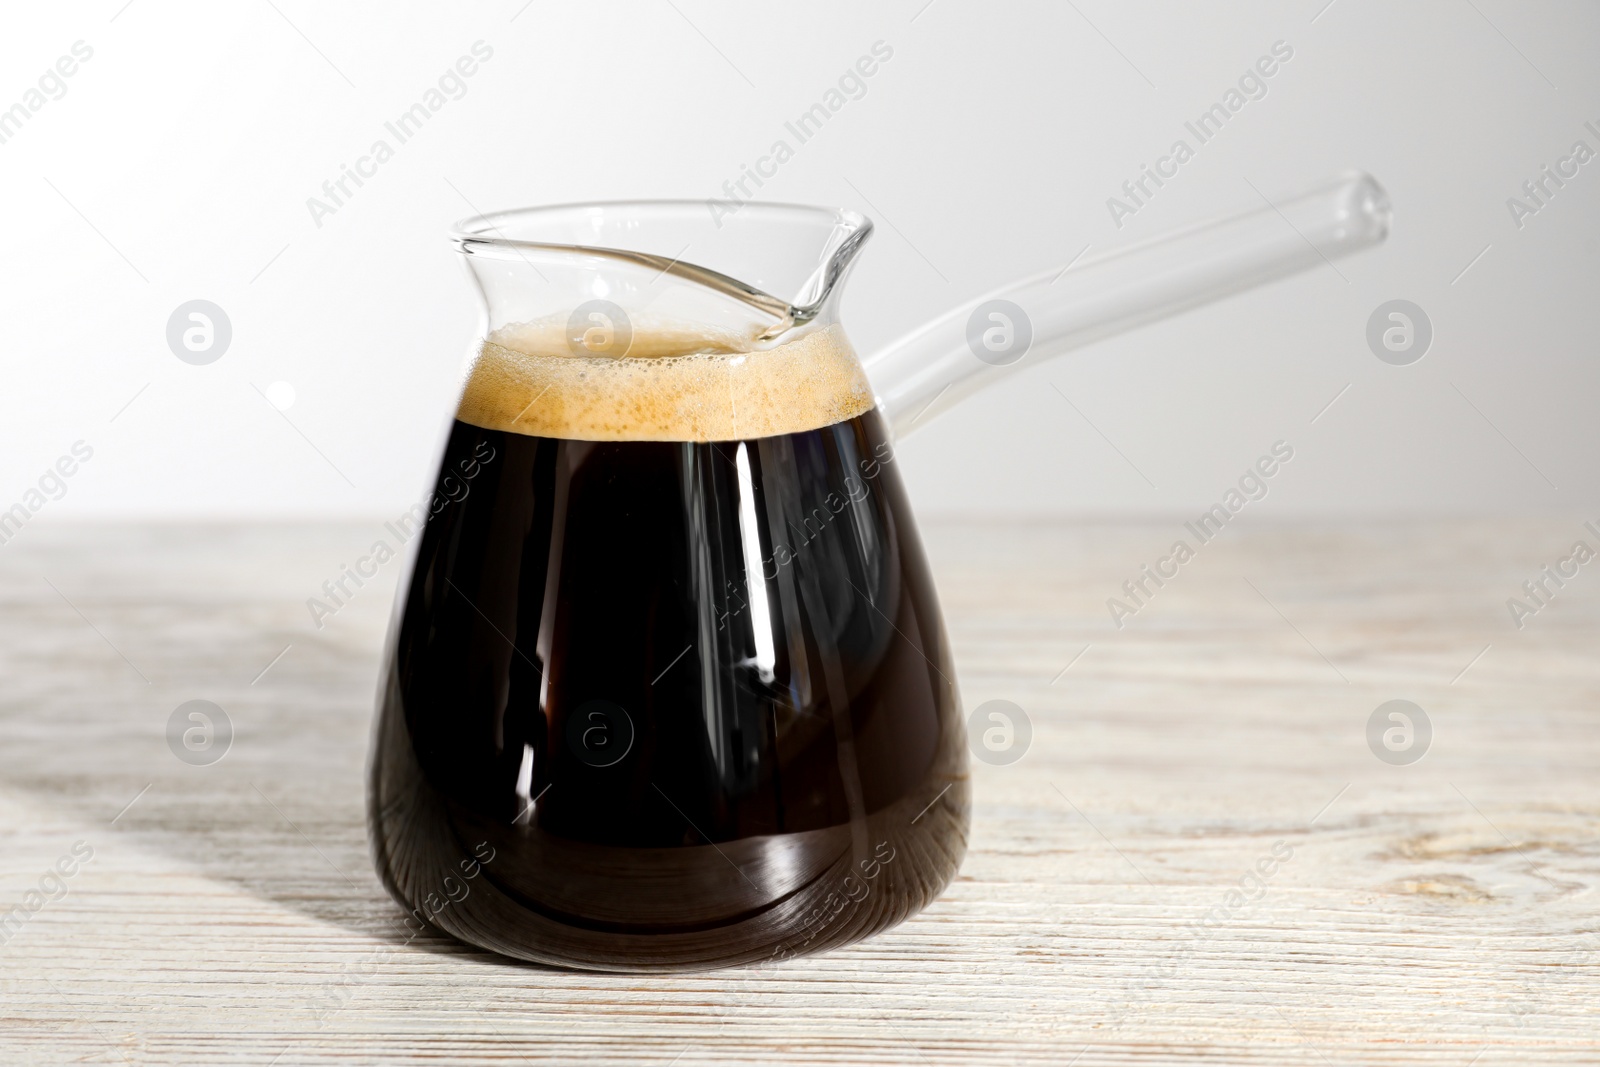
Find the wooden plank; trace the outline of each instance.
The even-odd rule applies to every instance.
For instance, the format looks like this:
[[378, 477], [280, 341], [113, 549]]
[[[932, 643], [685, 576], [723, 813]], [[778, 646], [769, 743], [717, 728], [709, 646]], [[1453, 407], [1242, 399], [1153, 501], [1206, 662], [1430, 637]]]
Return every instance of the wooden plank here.
[[[861, 946], [767, 968], [660, 977], [571, 974], [520, 966], [433, 936], [411, 939], [370, 869], [363, 819], [363, 772], [377, 659], [389, 611], [394, 565], [317, 631], [303, 602], [381, 531], [370, 526], [32, 526], [0, 551], [0, 834], [0, 916], [39, 892], [38, 910], [0, 929], [0, 1063], [694, 1063], [1127, 1064], [1207, 1057], [1225, 1063], [1491, 1064], [1600, 1061], [1600, 775], [1599, 576], [1583, 572], [1519, 632], [1504, 600], [1580, 535], [1575, 521], [1254, 525], [1224, 532], [1117, 629], [1104, 602], [1170, 545], [1178, 525], [932, 524], [926, 529], [969, 708], [1000, 697], [1024, 707], [1034, 728], [1030, 751], [1010, 767], [976, 763], [973, 845], [957, 882], [923, 915]], [[172, 709], [193, 698], [222, 705], [236, 730], [228, 756], [209, 767], [179, 763], [164, 741]], [[1435, 727], [1428, 755], [1407, 767], [1378, 761], [1364, 739], [1368, 715], [1394, 697], [1422, 705]]]

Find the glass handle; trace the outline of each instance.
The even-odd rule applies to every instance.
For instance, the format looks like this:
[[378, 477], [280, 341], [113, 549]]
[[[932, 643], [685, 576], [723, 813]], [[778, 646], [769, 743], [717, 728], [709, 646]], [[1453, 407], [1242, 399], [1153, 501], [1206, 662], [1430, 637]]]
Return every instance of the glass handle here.
[[1370, 175], [1347, 174], [1298, 196], [1240, 215], [1167, 234], [1019, 280], [969, 302], [873, 354], [865, 362], [868, 377], [896, 436], [904, 436], [966, 397], [1019, 368], [1183, 311], [1319, 265], [1384, 241], [1392, 216], [1386, 192]]

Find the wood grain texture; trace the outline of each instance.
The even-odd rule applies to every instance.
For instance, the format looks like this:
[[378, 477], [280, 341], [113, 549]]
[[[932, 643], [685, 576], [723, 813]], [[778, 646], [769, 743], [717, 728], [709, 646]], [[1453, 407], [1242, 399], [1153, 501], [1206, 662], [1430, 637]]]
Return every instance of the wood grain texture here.
[[[968, 708], [999, 697], [1024, 707], [1034, 728], [1030, 750], [1012, 766], [975, 765], [973, 843], [956, 883], [921, 916], [852, 949], [764, 968], [648, 978], [536, 970], [406, 929], [372, 873], [363, 826], [363, 773], [377, 663], [397, 567], [393, 564], [317, 631], [304, 601], [383, 532], [380, 526], [31, 526], [0, 550], [0, 910], [38, 908], [0, 928], [0, 1062], [140, 1064], [678, 1063], [1139, 1064], [1187, 1061], [1276, 1064], [1600, 1063], [1600, 572], [1586, 568], [1519, 632], [1504, 601], [1582, 535], [1576, 520], [1238, 527], [1212, 542], [1119, 631], [1104, 602], [1172, 543], [1178, 525], [930, 525], [926, 530]], [[1364, 740], [1368, 715], [1392, 697], [1421, 704], [1435, 727], [1427, 757], [1407, 767], [1380, 763]], [[197, 697], [223, 706], [235, 727], [231, 751], [211, 767], [181, 764], [164, 739], [173, 708]], [[46, 873], [79, 842], [94, 855], [60, 883]]]

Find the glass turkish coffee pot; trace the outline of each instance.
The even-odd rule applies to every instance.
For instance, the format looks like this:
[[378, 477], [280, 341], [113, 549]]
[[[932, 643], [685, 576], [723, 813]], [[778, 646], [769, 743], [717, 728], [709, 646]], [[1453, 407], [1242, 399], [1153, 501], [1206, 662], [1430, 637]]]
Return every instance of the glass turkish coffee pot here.
[[544, 964], [608, 971], [690, 970], [784, 958], [863, 939], [918, 912], [951, 881], [966, 850], [970, 801], [963, 716], [948, 639], [895, 458], [893, 441], [1017, 366], [1375, 244], [1388, 232], [1388, 202], [1373, 179], [1355, 175], [1273, 207], [1030, 277], [964, 305], [861, 362], [837, 321], [842, 284], [872, 225], [856, 212], [754, 203], [715, 213], [699, 202], [603, 203], [513, 211], [467, 219], [453, 236], [485, 300], [486, 325], [443, 451], [435, 496], [398, 597], [381, 679], [370, 774], [369, 819], [380, 876], [415, 919], [479, 947]]

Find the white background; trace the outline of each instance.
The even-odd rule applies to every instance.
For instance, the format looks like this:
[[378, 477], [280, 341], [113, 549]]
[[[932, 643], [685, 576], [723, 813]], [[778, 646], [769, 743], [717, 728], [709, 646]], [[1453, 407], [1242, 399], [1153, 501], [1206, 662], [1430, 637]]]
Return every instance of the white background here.
[[[444, 233], [452, 221], [479, 210], [586, 199], [714, 196], [880, 39], [895, 55], [762, 192], [768, 199], [854, 206], [883, 222], [853, 279], [844, 321], [862, 352], [1009, 278], [1064, 264], [1076, 254], [1261, 204], [1248, 183], [1280, 196], [1346, 168], [1369, 170], [1391, 191], [1397, 226], [1387, 246], [1215, 306], [1029, 369], [920, 430], [900, 452], [918, 506], [929, 513], [1190, 513], [1212, 502], [1278, 438], [1297, 450], [1257, 509], [1279, 515], [1586, 511], [1596, 494], [1596, 283], [1600, 278], [1600, 161], [1592, 163], [1519, 231], [1505, 200], [1600, 125], [1600, 4], [1474, 0], [1176, 4], [833, 0], [801, 6], [655, 0], [611, 4], [198, 2], [111, 1], [18, 8], [0, 39], [0, 108], [12, 105], [79, 39], [95, 54], [0, 152], [5, 387], [0, 399], [0, 509], [11, 505], [79, 438], [95, 455], [35, 522], [89, 515], [204, 516], [393, 515], [422, 493], [477, 314]], [[1105, 202], [1280, 39], [1295, 58], [1119, 233]], [[494, 57], [345, 207], [316, 227], [305, 205], [480, 38]], [[1376, 305], [1398, 296], [1420, 303], [1435, 323], [1433, 350], [1409, 368], [1381, 364], [1365, 346], [1364, 323]], [[195, 297], [221, 304], [234, 324], [231, 349], [212, 366], [186, 366], [165, 345], [167, 316]], [[298, 398], [281, 414], [258, 391], [283, 380]]]

